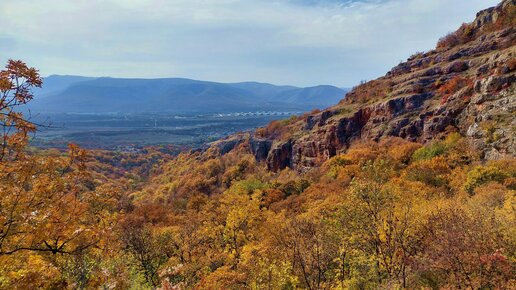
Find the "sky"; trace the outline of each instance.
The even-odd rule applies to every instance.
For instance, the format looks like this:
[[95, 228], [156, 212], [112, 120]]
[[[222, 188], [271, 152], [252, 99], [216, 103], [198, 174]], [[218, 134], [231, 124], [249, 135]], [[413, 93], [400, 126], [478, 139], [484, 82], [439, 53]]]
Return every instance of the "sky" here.
[[362, 80], [370, 80], [385, 74], [389, 69], [416, 52], [433, 49], [438, 38], [458, 28], [462, 22], [472, 21], [477, 11], [496, 5], [499, 0], [0, 0], [0, 62], [5, 63], [7, 59], [20, 59], [39, 70], [42, 76], [54, 74], [142, 78], [179, 77], [225, 82], [255, 81], [302, 86], [329, 84], [349, 88]]

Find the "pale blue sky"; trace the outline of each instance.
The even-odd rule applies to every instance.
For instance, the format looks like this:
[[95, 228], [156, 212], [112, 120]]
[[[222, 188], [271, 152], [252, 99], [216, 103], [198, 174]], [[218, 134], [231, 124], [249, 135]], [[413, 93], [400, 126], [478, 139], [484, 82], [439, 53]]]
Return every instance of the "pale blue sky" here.
[[7, 58], [21, 59], [40, 69], [42, 75], [59, 74], [124, 77], [180, 77], [227, 82], [254, 80], [273, 83], [306, 86], [320, 84], [331, 84], [339, 86], [352, 86], [361, 80], [369, 80], [385, 74], [387, 70], [415, 52], [432, 49], [439, 37], [457, 28], [461, 23], [473, 20], [476, 12], [497, 4], [495, 0], [95, 0], [0, 0], [0, 7], [0, 59], [4, 64]]

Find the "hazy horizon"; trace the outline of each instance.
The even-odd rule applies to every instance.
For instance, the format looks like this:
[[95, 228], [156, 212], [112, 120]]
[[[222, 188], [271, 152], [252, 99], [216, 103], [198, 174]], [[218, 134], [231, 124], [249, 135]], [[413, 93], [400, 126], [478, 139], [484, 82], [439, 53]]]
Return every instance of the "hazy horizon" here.
[[329, 86], [333, 86], [345, 89], [351, 89], [351, 87], [337, 86], [332, 84], [322, 83], [311, 86], [306, 86], [293, 85], [285, 83], [266, 82], [251, 80], [245, 80], [233, 82], [218, 82], [211, 80], [191, 78], [187, 78], [179, 76], [175, 76], [169, 77], [165, 76], [161, 77], [123, 77], [104, 75], [106, 76], [85, 75], [63, 74], [51, 74], [47, 75], [42, 75], [43, 79], [51, 77], [74, 77], [97, 78], [103, 78], [124, 79], [131, 80], [129, 79], [138, 80], [148, 80], [171, 79], [185, 79], [197, 81], [208, 82], [214, 82], [224, 84], [252, 83], [270, 84], [276, 86], [291, 86], [295, 87], [304, 88], [322, 86], [328, 85]]
[[121, 0], [77, 2], [59, 0], [39, 1], [31, 0], [19, 1], [8, 0], [0, 2], [0, 16], [3, 20], [3, 28], [0, 32], [0, 41], [5, 49], [0, 61], [4, 62], [8, 58], [21, 59], [40, 69], [42, 75], [70, 75], [123, 78], [184, 78], [229, 83], [252, 81], [300, 86], [327, 84], [348, 88], [363, 80], [370, 80], [382, 75], [390, 68], [417, 51], [433, 49], [438, 38], [455, 29], [463, 22], [472, 20], [477, 11], [494, 5], [499, 1], [465, 0], [456, 1], [390, 0], [281, 0], [273, 1], [251, 0], [199, 1]]

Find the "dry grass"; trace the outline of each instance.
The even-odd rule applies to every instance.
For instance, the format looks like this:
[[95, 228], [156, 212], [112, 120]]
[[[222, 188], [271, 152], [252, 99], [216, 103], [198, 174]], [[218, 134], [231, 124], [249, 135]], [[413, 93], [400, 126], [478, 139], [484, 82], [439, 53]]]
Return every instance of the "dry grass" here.
[[392, 90], [392, 81], [378, 79], [360, 85], [356, 87], [349, 93], [346, 96], [341, 102], [342, 104], [363, 103], [367, 103], [381, 99], [385, 98]]

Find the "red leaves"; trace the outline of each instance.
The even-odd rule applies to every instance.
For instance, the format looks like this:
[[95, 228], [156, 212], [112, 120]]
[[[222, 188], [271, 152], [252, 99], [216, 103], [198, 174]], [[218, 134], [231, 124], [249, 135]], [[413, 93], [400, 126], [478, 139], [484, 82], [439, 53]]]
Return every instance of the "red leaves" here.
[[456, 76], [445, 83], [439, 87], [437, 91], [439, 95], [443, 96], [442, 97], [441, 101], [441, 105], [447, 103], [449, 98], [454, 94], [460, 90], [466, 87], [473, 88], [473, 83], [472, 79], [459, 76]]

